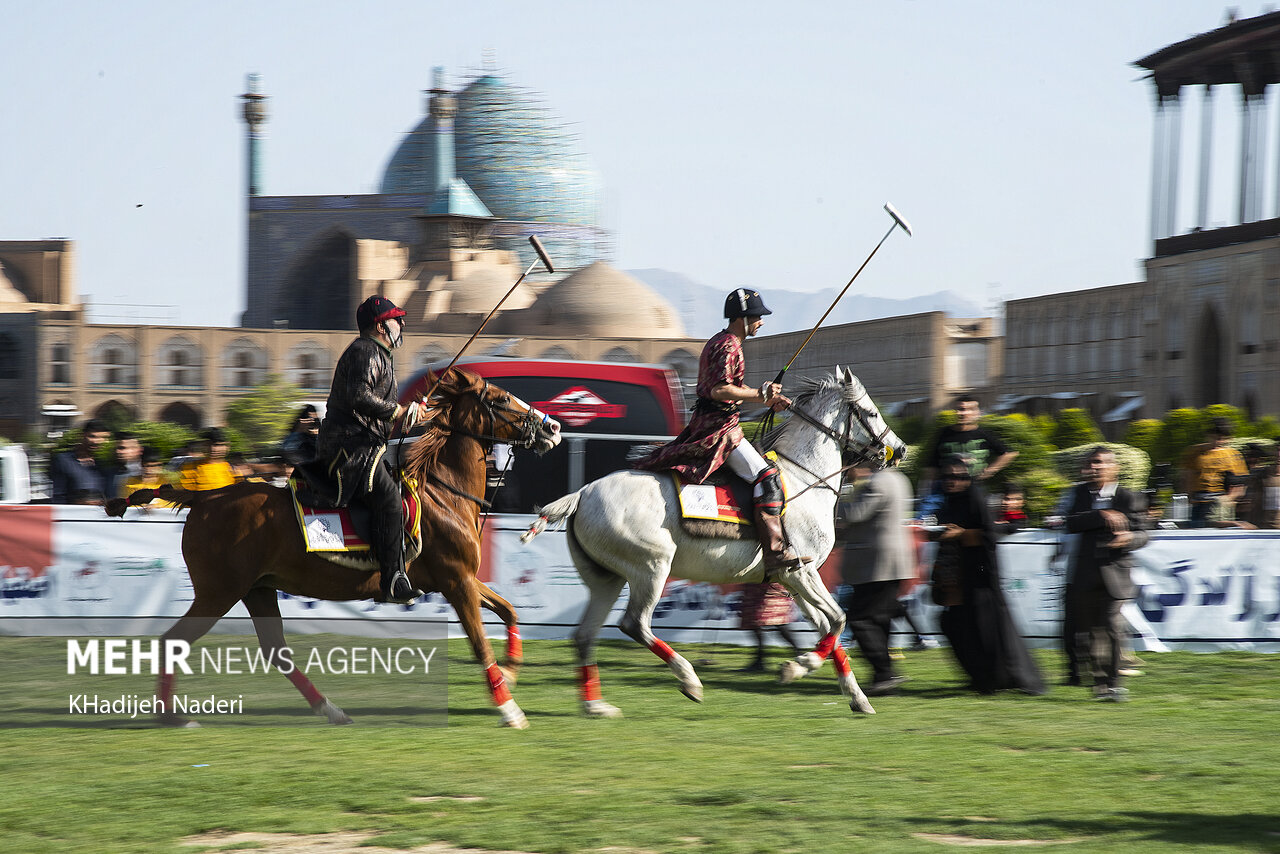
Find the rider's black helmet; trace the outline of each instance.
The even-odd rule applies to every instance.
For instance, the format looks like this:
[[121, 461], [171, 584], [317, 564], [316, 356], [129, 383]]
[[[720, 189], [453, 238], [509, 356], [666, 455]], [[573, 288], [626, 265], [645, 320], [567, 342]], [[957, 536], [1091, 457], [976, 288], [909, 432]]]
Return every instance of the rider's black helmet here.
[[362, 331], [373, 327], [378, 323], [389, 319], [404, 317], [407, 313], [390, 300], [378, 295], [367, 298], [358, 308], [356, 314], [357, 327]]
[[765, 305], [759, 293], [753, 290], [739, 288], [730, 293], [725, 301], [724, 316], [731, 320], [742, 317], [761, 317], [772, 313]]

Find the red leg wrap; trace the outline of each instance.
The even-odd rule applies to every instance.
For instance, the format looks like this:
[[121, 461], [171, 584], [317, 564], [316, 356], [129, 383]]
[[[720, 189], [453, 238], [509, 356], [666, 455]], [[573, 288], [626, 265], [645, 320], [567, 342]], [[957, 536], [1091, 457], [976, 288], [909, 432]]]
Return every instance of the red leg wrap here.
[[522, 641], [518, 627], [514, 625], [507, 627], [507, 656], [510, 661], [522, 660], [523, 656], [522, 651]]
[[504, 677], [498, 665], [494, 663], [486, 667], [486, 673], [495, 705], [501, 705], [513, 698], [506, 685]]
[[304, 673], [300, 669], [295, 669], [286, 674], [288, 679], [303, 696], [311, 706], [315, 706], [324, 701], [324, 697]]
[[838, 638], [833, 634], [829, 634], [821, 638], [814, 650], [815, 653], [823, 660], [830, 656], [837, 643]]
[[594, 701], [602, 698], [597, 665], [587, 665], [580, 668], [580, 679], [581, 697], [583, 701]]
[[161, 714], [167, 713], [172, 711], [172, 698], [175, 675], [171, 673], [163, 673], [158, 677], [157, 698], [160, 704], [159, 709]]
[[846, 651], [842, 647], [837, 644], [833, 650], [833, 664], [839, 677], [843, 677], [851, 673], [851, 669]]
[[670, 646], [660, 639], [656, 639], [649, 645], [649, 649], [656, 655], [665, 662], [669, 662], [675, 655], [674, 651]]

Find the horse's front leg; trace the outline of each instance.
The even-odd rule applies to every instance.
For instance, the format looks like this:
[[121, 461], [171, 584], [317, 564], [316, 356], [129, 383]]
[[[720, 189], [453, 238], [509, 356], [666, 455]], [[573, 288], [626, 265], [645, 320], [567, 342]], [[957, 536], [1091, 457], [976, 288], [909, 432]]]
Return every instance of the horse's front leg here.
[[622, 631], [647, 648], [665, 662], [679, 680], [681, 693], [695, 702], [701, 702], [703, 697], [703, 687], [691, 664], [652, 632], [651, 619], [669, 571], [669, 566], [658, 572], [629, 574], [630, 593], [627, 608], [618, 626]]
[[480, 613], [480, 608], [482, 597], [473, 573], [460, 572], [456, 577], [460, 578], [459, 582], [441, 591], [458, 615], [476, 658], [485, 670], [493, 702], [500, 712], [504, 726], [520, 729], [527, 728], [529, 724], [524, 714], [512, 697], [502, 670], [497, 663], [485, 633]]
[[784, 663], [779, 674], [779, 681], [785, 685], [819, 669], [828, 656], [832, 658], [842, 693], [849, 700], [851, 709], [854, 713], [874, 714], [875, 710], [860, 687], [849, 663], [847, 654], [838, 642], [845, 625], [845, 615], [828, 593], [816, 571], [806, 569], [788, 574], [781, 581], [793, 594], [800, 609], [821, 634], [820, 640], [814, 649]]
[[523, 663], [522, 639], [520, 634], [516, 612], [509, 602], [479, 580], [475, 581], [480, 591], [482, 605], [501, 619], [506, 627], [506, 663], [500, 668], [509, 684], [515, 686], [519, 671]]

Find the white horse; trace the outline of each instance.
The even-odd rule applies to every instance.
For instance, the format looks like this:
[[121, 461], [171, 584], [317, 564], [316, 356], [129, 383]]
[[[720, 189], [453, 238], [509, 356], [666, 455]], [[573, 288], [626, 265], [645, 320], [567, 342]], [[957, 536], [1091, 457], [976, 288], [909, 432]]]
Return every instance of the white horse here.
[[[595, 654], [598, 633], [625, 584], [630, 584], [629, 600], [619, 628], [665, 661], [678, 679], [682, 693], [700, 703], [704, 688], [689, 662], [651, 632], [651, 617], [669, 576], [719, 584], [763, 581], [762, 551], [754, 539], [697, 539], [682, 530], [677, 492], [670, 474], [663, 472], [617, 471], [547, 505], [522, 539], [526, 542], [550, 525], [567, 519], [571, 556], [591, 596], [574, 638], [578, 656], [584, 712], [592, 717], [618, 717], [621, 711], [601, 698]], [[789, 494], [783, 523], [797, 555], [810, 556], [805, 565], [778, 578], [822, 636], [817, 648], [783, 664], [780, 681], [789, 682], [817, 669], [828, 656], [833, 656], [842, 690], [854, 712], [875, 713], [852, 672], [838, 639], [846, 620], [819, 576], [818, 569], [834, 546], [834, 510], [847, 455], [882, 465], [898, 463], [906, 447], [890, 429], [860, 382], [848, 369], [837, 368], [835, 375], [819, 380], [806, 380], [785, 424], [766, 437], [764, 445], [777, 453]]]

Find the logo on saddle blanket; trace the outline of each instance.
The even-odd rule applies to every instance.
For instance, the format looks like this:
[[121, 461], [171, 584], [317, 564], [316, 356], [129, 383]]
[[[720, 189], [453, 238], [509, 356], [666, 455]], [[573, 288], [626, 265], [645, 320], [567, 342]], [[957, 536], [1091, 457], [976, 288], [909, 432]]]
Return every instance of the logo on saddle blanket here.
[[[750, 526], [754, 524], [753, 519], [751, 496], [752, 485], [731, 474], [727, 474], [723, 481], [717, 479], [699, 484], [685, 483], [674, 470], [672, 474], [678, 492], [681, 515], [684, 519], [711, 521]], [[790, 495], [785, 475], [782, 482], [784, 496]], [[776, 458], [770, 453], [765, 457], [776, 464]]]
[[[294, 482], [290, 480], [290, 491], [308, 552], [369, 552], [371, 544], [358, 532], [349, 508], [311, 507], [302, 504], [294, 488]], [[405, 477], [401, 484], [402, 510], [405, 534], [410, 541], [417, 541], [420, 536], [421, 509], [416, 492], [416, 483]]]

